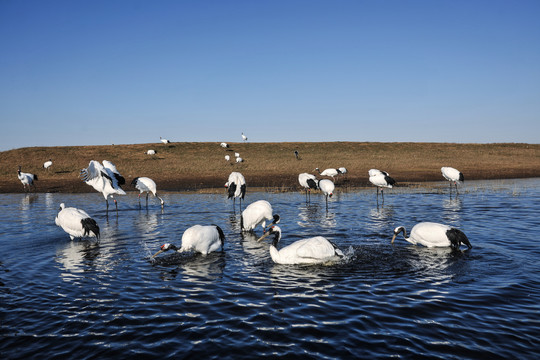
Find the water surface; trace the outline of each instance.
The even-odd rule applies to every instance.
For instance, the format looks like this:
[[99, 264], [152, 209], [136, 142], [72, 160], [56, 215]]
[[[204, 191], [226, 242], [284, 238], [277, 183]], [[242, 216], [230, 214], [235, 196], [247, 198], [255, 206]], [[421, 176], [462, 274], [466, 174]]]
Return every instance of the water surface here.
[[[269, 243], [257, 243], [261, 228], [256, 235], [240, 235], [239, 210], [222, 195], [164, 193], [165, 210], [151, 197], [148, 209], [139, 207], [135, 193], [119, 198], [119, 213], [107, 212], [101, 194], [0, 194], [0, 355], [3, 359], [56, 357], [84, 359], [137, 356], [183, 358], [273, 358], [286, 355], [305, 358], [443, 358], [535, 359], [540, 355], [538, 333], [540, 322], [540, 274], [538, 237], [540, 206], [540, 179], [507, 181], [471, 182], [456, 195], [449, 196], [446, 188], [395, 189], [386, 192], [384, 206], [372, 190], [347, 192], [338, 192], [326, 208], [323, 196], [313, 195], [309, 204], [301, 193], [247, 193], [246, 203], [266, 198], [281, 216], [282, 246], [308, 236], [322, 235], [336, 243], [346, 254], [345, 260], [331, 265], [295, 266], [273, 264], [268, 252]], [[421, 221], [442, 222], [464, 230], [474, 248], [459, 252], [414, 246], [401, 239], [390, 245], [393, 229], [400, 224], [409, 228]], [[208, 255], [167, 253], [154, 262], [149, 258], [165, 242], [179, 243], [184, 229], [195, 224], [218, 224], [226, 234], [224, 251]], [[60, 203], [85, 209], [101, 225], [101, 242], [72, 240], [53, 223]]]

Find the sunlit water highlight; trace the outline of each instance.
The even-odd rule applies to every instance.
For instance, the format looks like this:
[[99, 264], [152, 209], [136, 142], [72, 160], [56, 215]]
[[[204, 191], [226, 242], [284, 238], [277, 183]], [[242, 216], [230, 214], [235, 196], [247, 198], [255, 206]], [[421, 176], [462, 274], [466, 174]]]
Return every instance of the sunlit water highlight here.
[[[149, 207], [140, 209], [135, 193], [119, 198], [119, 216], [112, 211], [107, 218], [101, 194], [0, 194], [0, 358], [125, 358], [132, 356], [186, 358], [275, 358], [279, 355], [306, 358], [443, 358], [536, 359], [540, 354], [539, 332], [540, 326], [540, 252], [537, 233], [540, 226], [540, 179], [467, 183], [458, 196], [448, 196], [447, 187], [387, 190], [384, 205], [377, 203], [374, 191], [338, 192], [330, 201], [327, 211], [323, 196], [313, 194], [309, 205], [300, 193], [249, 193], [245, 204], [261, 199], [269, 200], [282, 219], [283, 245], [305, 237], [321, 235], [338, 244], [346, 254], [344, 261], [326, 266], [290, 266], [273, 264], [268, 252], [269, 242], [257, 243], [258, 234], [240, 235], [239, 211], [222, 195], [164, 193], [165, 210], [151, 197]], [[409, 228], [420, 221], [436, 221], [458, 227], [467, 233], [474, 249], [460, 252], [412, 246], [401, 239], [390, 245], [392, 230], [400, 224]], [[224, 251], [208, 255], [167, 253], [154, 262], [149, 258], [165, 242], [179, 244], [183, 230], [194, 224], [218, 224], [227, 235]], [[53, 223], [60, 203], [85, 209], [101, 225], [102, 241], [73, 241]]]

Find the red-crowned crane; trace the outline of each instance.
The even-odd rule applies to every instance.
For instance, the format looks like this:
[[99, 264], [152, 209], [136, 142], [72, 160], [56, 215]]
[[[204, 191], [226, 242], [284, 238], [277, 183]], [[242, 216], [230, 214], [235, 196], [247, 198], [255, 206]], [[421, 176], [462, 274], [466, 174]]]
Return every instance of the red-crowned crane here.
[[26, 173], [21, 171], [21, 166], [18, 166], [18, 178], [21, 182], [23, 185], [23, 190], [26, 191], [30, 191], [30, 187], [34, 187], [34, 191], [35, 190], [35, 186], [34, 181], [38, 181], [38, 176], [34, 174], [30, 173]]
[[274, 225], [269, 228], [258, 241], [263, 240], [266, 236], [273, 235], [275, 236], [269, 249], [272, 260], [278, 264], [318, 264], [336, 261], [340, 260], [344, 255], [342, 251], [336, 245], [325, 238], [320, 236], [299, 240], [283, 248], [278, 250], [277, 246], [281, 238], [281, 231], [280, 227]]
[[443, 177], [450, 182], [450, 191], [451, 193], [452, 186], [451, 186], [453, 181], [454, 184], [456, 189], [456, 193], [458, 193], [457, 184], [459, 182], [464, 182], [464, 177], [462, 173], [458, 170], [452, 167], [442, 167], [441, 170]]
[[167, 139], [163, 138], [160, 136], [160, 141], [164, 144], [168, 144], [171, 142]]
[[52, 165], [53, 164], [52, 159], [50, 159], [43, 164], [43, 168], [45, 168], [46, 170], [50, 170], [49, 169]]
[[298, 177], [299, 184], [305, 189], [306, 193], [306, 201], [308, 201], [308, 193], [310, 198], [311, 189], [317, 189], [317, 180], [315, 176], [315, 175], [307, 173], [300, 173]]
[[318, 187], [322, 192], [325, 196], [326, 202], [326, 208], [328, 211], [328, 198], [333, 196], [333, 192], [335, 188], [334, 184], [331, 180], [327, 179], [322, 179], [318, 181]]
[[231, 172], [227, 181], [226, 185], [228, 193], [228, 199], [233, 198], [233, 206], [235, 203], [235, 199], [238, 198], [240, 199], [240, 205], [245, 196], [246, 190], [246, 182], [244, 177], [241, 173], [237, 172]]
[[253, 232], [255, 228], [259, 225], [263, 227], [263, 231], [266, 230], [266, 221], [272, 221], [271, 224], [277, 224], [280, 220], [280, 216], [276, 214], [273, 214], [273, 209], [271, 205], [268, 201], [264, 200], [259, 200], [255, 202], [248, 205], [241, 215], [241, 228], [243, 232]]
[[467, 246], [470, 250], [472, 247], [466, 235], [460, 230], [444, 224], [429, 222], [422, 222], [415, 225], [410, 232], [410, 237], [407, 237], [407, 233], [404, 226], [400, 226], [394, 229], [394, 234], [391, 243], [393, 244], [395, 239], [399, 233], [403, 233], [404, 239], [410, 243], [415, 245], [419, 244], [428, 247], [450, 247], [455, 250], [459, 249], [462, 244]]
[[194, 225], [184, 231], [181, 241], [181, 247], [179, 248], [174, 245], [167, 243], [162, 245], [160, 250], [151, 257], [153, 258], [163, 252], [170, 250], [175, 250], [180, 253], [190, 251], [198, 252], [205, 256], [212, 252], [216, 251], [223, 248], [225, 240], [225, 236], [222, 229], [216, 225], [209, 225], [205, 226], [201, 225]]
[[381, 192], [382, 200], [384, 203], [384, 197], [383, 188], [391, 188], [397, 183], [387, 172], [376, 169], [370, 169], [368, 173], [370, 174], [369, 180], [372, 184], [376, 186], [377, 194], [377, 202], [378, 200], [379, 187]]
[[95, 220], [90, 217], [84, 210], [72, 207], [65, 207], [65, 203], [61, 203], [59, 211], [55, 219], [56, 225], [60, 227], [70, 236], [71, 240], [78, 238], [93, 237], [99, 240], [100, 234], [100, 230], [98, 225]]
[[247, 135], [246, 137], [242, 131], [242, 134], [241, 135], [244, 142], [248, 140]]
[[118, 171], [116, 167], [112, 162], [103, 159], [103, 165], [97, 161], [91, 160], [88, 167], [80, 171], [80, 177], [85, 183], [93, 187], [96, 191], [101, 192], [106, 201], [107, 213], [109, 208], [108, 197], [111, 196], [115, 204], [116, 210], [118, 212], [117, 202], [112, 195], [127, 195], [121, 187], [121, 185], [125, 184], [125, 179]]
[[160, 200], [161, 207], [164, 208], [164, 202], [162, 198], [157, 195], [157, 186], [155, 182], [151, 179], [147, 177], [137, 177], [132, 180], [131, 185], [138, 189], [140, 192], [138, 196], [139, 200], [139, 206], [141, 206], [140, 201], [140, 197], [143, 192], [146, 192], [146, 207], [148, 207], [148, 194], [151, 193]]
[[319, 168], [317, 168], [313, 170], [316, 171], [322, 176], [329, 176], [333, 178], [338, 175], [341, 174], [340, 170], [335, 168], [331, 168], [325, 169], [322, 173]]

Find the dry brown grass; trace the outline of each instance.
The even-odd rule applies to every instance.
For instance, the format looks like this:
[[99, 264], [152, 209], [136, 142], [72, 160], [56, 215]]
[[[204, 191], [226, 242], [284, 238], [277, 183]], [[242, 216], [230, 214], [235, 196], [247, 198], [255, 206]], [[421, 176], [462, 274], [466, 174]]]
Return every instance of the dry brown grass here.
[[[88, 165], [90, 160], [109, 160], [113, 162], [129, 183], [135, 176], [147, 176], [153, 178], [162, 190], [198, 190], [222, 187], [231, 171], [243, 172], [249, 186], [284, 191], [297, 188], [297, 175], [302, 172], [313, 172], [314, 168], [346, 167], [350, 173], [336, 182], [342, 186], [359, 187], [368, 185], [367, 171], [371, 168], [386, 170], [401, 184], [414, 182], [443, 180], [439, 169], [443, 166], [452, 166], [464, 173], [466, 179], [482, 179], [540, 177], [540, 145], [511, 143], [495, 144], [413, 143], [327, 142], [323, 143], [231, 143], [231, 149], [222, 149], [218, 143], [194, 143], [148, 144], [68, 147], [37, 147], [16, 149], [0, 153], [0, 192], [22, 192], [22, 186], [16, 176], [17, 165], [22, 165], [23, 171], [37, 174], [39, 178], [37, 185], [38, 191], [63, 192], [83, 192], [94, 190], [78, 179], [79, 171]], [[224, 156], [228, 153], [234, 160], [234, 152], [239, 152], [246, 162], [239, 164], [226, 163]], [[50, 158], [54, 161], [50, 171], [44, 170], [41, 164]], [[158, 153], [152, 157], [144, 153], [149, 149], [155, 149]], [[294, 150], [299, 150], [300, 160], [296, 160]], [[124, 186], [129, 191], [131, 186]]]

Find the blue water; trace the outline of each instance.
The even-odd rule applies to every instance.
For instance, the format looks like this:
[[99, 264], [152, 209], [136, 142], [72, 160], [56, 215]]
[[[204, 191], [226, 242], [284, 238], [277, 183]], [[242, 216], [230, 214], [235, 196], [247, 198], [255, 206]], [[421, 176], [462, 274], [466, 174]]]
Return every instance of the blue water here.
[[[326, 208], [323, 196], [313, 195], [308, 205], [302, 193], [247, 193], [246, 203], [266, 198], [281, 216], [282, 246], [304, 237], [323, 235], [337, 244], [346, 254], [344, 261], [326, 266], [290, 266], [273, 264], [268, 252], [269, 243], [256, 242], [257, 235], [240, 235], [239, 210], [222, 194], [163, 194], [166, 205], [163, 212], [152, 197], [148, 208], [139, 208], [135, 192], [119, 198], [119, 213], [107, 212], [101, 194], [0, 194], [0, 359], [60, 358], [78, 359], [143, 357], [156, 358], [275, 358], [279, 356], [321, 359], [350, 358], [535, 359], [540, 355], [540, 248], [538, 234], [540, 227], [540, 179], [506, 181], [470, 182], [456, 195], [449, 196], [447, 187], [387, 190], [384, 205], [377, 203], [374, 189], [351, 192], [337, 191]], [[436, 221], [458, 227], [467, 234], [474, 248], [461, 252], [413, 246], [400, 238], [391, 246], [392, 230], [399, 225], [410, 227], [421, 221]], [[154, 262], [149, 258], [165, 242], [180, 244], [181, 233], [192, 224], [218, 224], [226, 234], [225, 250], [208, 256], [168, 253]], [[53, 222], [60, 202], [87, 210], [101, 226], [101, 242], [72, 240]]]

